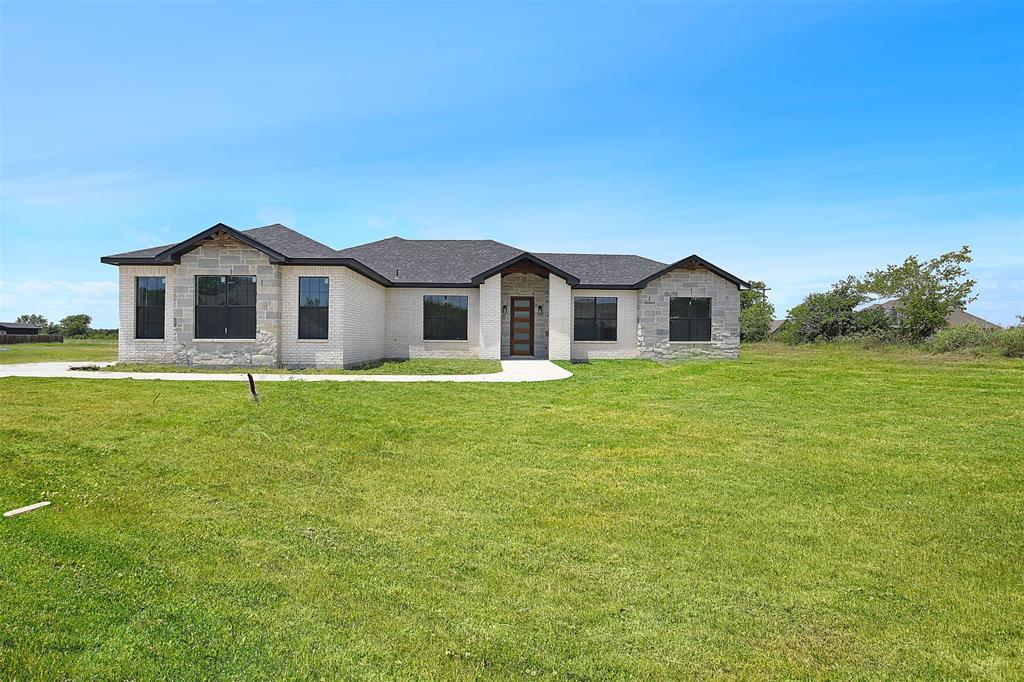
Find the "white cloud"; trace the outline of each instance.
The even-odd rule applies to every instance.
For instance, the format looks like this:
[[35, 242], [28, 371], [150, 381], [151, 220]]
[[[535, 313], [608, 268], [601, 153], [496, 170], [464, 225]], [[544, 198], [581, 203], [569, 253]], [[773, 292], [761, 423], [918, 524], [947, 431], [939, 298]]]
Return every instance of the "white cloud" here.
[[30, 280], [17, 282], [0, 280], [0, 320], [12, 320], [23, 314], [37, 313], [43, 315], [54, 322], [70, 314], [86, 313], [93, 317], [93, 327], [116, 327], [118, 287], [117, 282], [101, 280], [70, 281], [56, 280], [52, 281]]

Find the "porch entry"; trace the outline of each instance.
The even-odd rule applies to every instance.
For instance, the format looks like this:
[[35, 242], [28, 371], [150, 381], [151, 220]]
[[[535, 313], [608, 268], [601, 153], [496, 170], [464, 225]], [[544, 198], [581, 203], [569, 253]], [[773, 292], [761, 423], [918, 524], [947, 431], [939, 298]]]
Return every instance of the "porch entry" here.
[[511, 305], [509, 353], [513, 356], [534, 356], [534, 297], [512, 296], [510, 300]]

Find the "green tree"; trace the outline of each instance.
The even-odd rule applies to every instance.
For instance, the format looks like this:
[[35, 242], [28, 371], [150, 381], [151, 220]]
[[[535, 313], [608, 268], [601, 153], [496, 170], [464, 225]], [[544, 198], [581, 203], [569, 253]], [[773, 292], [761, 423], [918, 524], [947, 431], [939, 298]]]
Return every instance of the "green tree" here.
[[24, 314], [17, 317], [16, 323], [34, 325], [40, 327], [40, 333], [45, 334], [50, 332], [51, 325], [47, 319], [43, 315], [37, 314]]
[[864, 294], [881, 299], [892, 299], [896, 300], [894, 323], [897, 332], [901, 337], [914, 342], [921, 341], [946, 325], [946, 318], [954, 310], [962, 309], [977, 296], [971, 296], [976, 281], [967, 277], [968, 273], [964, 266], [972, 261], [969, 245], [964, 245], [960, 250], [946, 253], [923, 263], [916, 255], [909, 256], [901, 265], [890, 265], [885, 268], [868, 272], [860, 283], [860, 291]]
[[859, 316], [854, 309], [867, 299], [859, 289], [859, 280], [852, 276], [833, 285], [830, 291], [823, 293], [812, 293], [788, 313], [790, 338], [797, 342], [829, 341], [841, 337], [855, 334], [859, 329]]
[[774, 307], [767, 298], [766, 292], [767, 288], [765, 283], [761, 281], [751, 281], [749, 289], [740, 291], [741, 310], [740, 315], [740, 335], [742, 341], [762, 341], [768, 338], [771, 321], [774, 315]]
[[75, 315], [70, 315], [62, 319], [59, 323], [60, 332], [64, 337], [85, 336], [89, 331], [91, 320], [91, 316], [84, 314], [77, 314]]

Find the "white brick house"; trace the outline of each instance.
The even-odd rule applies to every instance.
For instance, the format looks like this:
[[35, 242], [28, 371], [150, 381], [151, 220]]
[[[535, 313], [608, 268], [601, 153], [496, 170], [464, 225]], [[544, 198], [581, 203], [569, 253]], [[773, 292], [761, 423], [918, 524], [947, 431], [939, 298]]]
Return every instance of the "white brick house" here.
[[381, 359], [428, 357], [489, 359], [535, 357], [555, 359], [738, 357], [740, 290], [747, 283], [695, 255], [670, 264], [630, 255], [531, 253], [490, 240], [407, 240], [396, 237], [337, 251], [279, 224], [242, 231], [218, 224], [180, 243], [103, 257], [102, 261], [120, 268], [119, 355], [120, 362], [307, 367], [350, 367]]

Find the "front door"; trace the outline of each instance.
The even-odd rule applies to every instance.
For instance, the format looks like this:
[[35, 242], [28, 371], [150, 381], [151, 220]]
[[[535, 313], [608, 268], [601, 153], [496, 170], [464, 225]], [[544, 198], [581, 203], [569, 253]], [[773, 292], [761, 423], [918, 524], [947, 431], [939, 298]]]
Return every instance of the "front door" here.
[[519, 297], [513, 296], [510, 301], [512, 313], [510, 320], [510, 356], [532, 356], [534, 352], [534, 297]]

